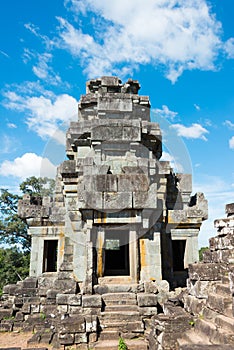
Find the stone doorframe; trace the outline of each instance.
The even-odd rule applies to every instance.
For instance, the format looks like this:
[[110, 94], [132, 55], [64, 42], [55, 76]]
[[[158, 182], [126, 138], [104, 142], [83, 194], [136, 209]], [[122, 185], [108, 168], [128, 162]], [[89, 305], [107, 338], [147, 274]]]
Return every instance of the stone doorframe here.
[[[105, 248], [104, 248], [106, 232], [111, 230], [111, 228], [98, 227], [97, 230], [96, 242], [97, 256], [97, 275], [99, 284], [120, 283], [138, 283], [139, 260], [138, 253], [139, 249], [138, 248], [138, 236], [136, 231], [129, 230], [129, 276], [122, 275], [116, 276], [104, 276], [105, 262]], [[123, 227], [123, 232], [127, 230]], [[121, 227], [117, 229], [121, 232]], [[113, 230], [117, 230], [114, 227]]]

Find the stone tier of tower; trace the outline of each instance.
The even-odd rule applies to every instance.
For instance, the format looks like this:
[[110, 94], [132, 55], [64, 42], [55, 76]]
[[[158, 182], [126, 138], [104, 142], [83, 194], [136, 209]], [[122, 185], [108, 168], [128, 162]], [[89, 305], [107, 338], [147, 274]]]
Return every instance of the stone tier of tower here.
[[202, 221], [207, 218], [207, 202], [201, 192], [192, 196], [192, 179], [190, 174], [179, 174], [174, 172], [169, 161], [160, 161], [162, 153], [162, 138], [159, 124], [150, 120], [150, 106], [149, 97], [137, 94], [140, 87], [139, 82], [130, 79], [123, 85], [118, 77], [104, 77], [87, 82], [86, 94], [81, 97], [78, 107], [78, 120], [71, 123], [67, 133], [66, 153], [69, 160], [63, 162], [58, 168], [54, 198], [43, 198], [41, 203], [35, 202], [27, 195], [19, 204], [19, 215], [27, 221], [32, 241], [30, 276], [36, 277], [45, 272], [55, 272], [65, 268], [71, 270], [82, 291], [92, 294], [95, 286], [106, 285], [113, 283], [132, 284], [154, 280], [166, 279], [173, 286], [185, 283], [188, 264], [198, 260], [198, 235]]

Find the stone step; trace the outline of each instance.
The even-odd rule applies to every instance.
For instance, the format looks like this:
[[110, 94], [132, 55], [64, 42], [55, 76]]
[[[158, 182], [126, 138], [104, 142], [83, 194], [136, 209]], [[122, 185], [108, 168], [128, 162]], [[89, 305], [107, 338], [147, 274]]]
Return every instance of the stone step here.
[[234, 334], [232, 329], [231, 333], [224, 329], [219, 328], [213, 323], [206, 320], [198, 319], [195, 324], [194, 330], [202, 337], [208, 338], [211, 343], [214, 344], [229, 344], [234, 345]]
[[108, 330], [109, 331], [116, 331], [124, 333], [130, 332], [137, 333], [143, 333], [144, 331], [144, 323], [141, 321], [127, 322], [127, 324], [124, 320], [123, 322], [109, 322], [111, 323], [101, 322], [100, 325], [102, 331]]
[[133, 311], [138, 312], [138, 306], [136, 305], [110, 305], [105, 307], [105, 312], [115, 312], [124, 311], [128, 313], [129, 311], [133, 312], [135, 312]]
[[120, 336], [120, 331], [118, 330], [105, 330], [100, 333], [99, 340], [118, 340]]
[[194, 296], [190, 295], [186, 295], [184, 298], [184, 307], [186, 311], [194, 315], [201, 314], [202, 314], [204, 308], [206, 303], [206, 300], [204, 299], [199, 299]]
[[209, 308], [205, 307], [202, 313], [203, 318], [206, 320], [211, 320], [214, 324], [215, 322], [215, 320], [218, 315], [220, 315], [219, 313]]
[[[95, 344], [93, 345], [93, 349], [96, 350], [107, 350], [105, 349], [112, 350], [118, 350], [118, 346], [119, 342], [118, 340], [102, 340], [104, 341], [99, 341]], [[137, 339], [135, 340], [126, 340], [125, 343], [127, 344], [128, 350], [148, 350], [148, 345], [146, 341], [145, 340]]]
[[214, 338], [217, 332], [217, 328], [214, 323], [211, 322], [203, 319], [198, 319], [195, 323], [194, 329], [196, 333], [197, 333], [202, 337], [208, 338], [211, 343], [213, 341], [210, 341]]
[[124, 283], [122, 278], [126, 276], [122, 276], [118, 282], [119, 277], [118, 276], [116, 277], [110, 277], [110, 279], [109, 284], [107, 278], [108, 277], [104, 277], [104, 283], [99, 277], [99, 284], [94, 286], [94, 292], [97, 294], [101, 294], [101, 295], [109, 293], [132, 293], [134, 294], [143, 291], [143, 287], [138, 285], [140, 284]]
[[141, 317], [140, 317], [138, 312], [132, 311], [127, 312], [125, 311], [116, 311], [114, 312], [101, 312], [100, 321], [101, 324], [102, 322], [103, 321], [108, 323], [115, 322], [128, 322], [137, 321], [141, 320]]
[[182, 346], [189, 344], [210, 345], [211, 343], [207, 337], [203, 335], [198, 334], [195, 330], [196, 329], [192, 329], [185, 333], [184, 333], [183, 337], [178, 339], [177, 340], [178, 345], [180, 350]]
[[219, 345], [213, 345], [192, 344], [184, 344], [186, 345], [181, 345], [179, 349], [182, 350], [234, 350], [234, 347], [230, 345], [223, 345], [225, 344]]
[[136, 300], [136, 294], [134, 293], [126, 293], [122, 292], [124, 293], [107, 293], [102, 295], [102, 298], [106, 306], [107, 305], [136, 305], [137, 301]]
[[214, 335], [212, 339], [211, 340], [213, 344], [229, 344], [234, 346], [234, 332], [228, 333], [222, 329], [219, 329]]
[[215, 323], [219, 329], [220, 328], [226, 330], [228, 332], [234, 332], [234, 318], [230, 318], [223, 315], [218, 315], [215, 319]]
[[220, 295], [223, 296], [228, 296], [226, 297], [232, 296], [231, 290], [230, 289], [230, 285], [228, 284], [221, 284], [219, 283], [215, 285], [215, 292]]
[[233, 314], [232, 309], [232, 297], [227, 297], [213, 293], [210, 293], [207, 300], [207, 306], [213, 310], [218, 312], [226, 316], [231, 317], [232, 317]]

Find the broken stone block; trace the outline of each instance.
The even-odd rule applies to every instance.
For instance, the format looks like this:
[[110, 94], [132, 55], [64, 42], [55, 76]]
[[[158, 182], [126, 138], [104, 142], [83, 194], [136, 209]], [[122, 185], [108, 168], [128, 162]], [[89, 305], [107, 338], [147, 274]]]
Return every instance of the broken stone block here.
[[80, 333], [85, 332], [85, 320], [83, 316], [81, 315], [71, 315], [73, 316], [65, 317], [61, 322], [60, 320], [59, 326], [60, 332], [61, 334], [72, 333]]
[[157, 284], [158, 292], [167, 293], [169, 292], [170, 288], [169, 284], [167, 280], [163, 280], [159, 281], [157, 280], [155, 283]]
[[145, 282], [144, 284], [144, 288], [146, 293], [150, 293], [157, 294], [158, 292], [158, 286], [156, 282], [157, 281], [148, 281], [150, 282]]
[[209, 294], [213, 289], [214, 283], [210, 281], [206, 281], [198, 280], [195, 281], [190, 279], [188, 282], [188, 290], [189, 294], [195, 296], [195, 297], [200, 299], [201, 298], [207, 299]]
[[234, 203], [230, 203], [232, 204], [227, 204], [225, 208], [225, 211], [228, 217], [229, 216], [234, 215]]
[[79, 334], [75, 334], [75, 338], [74, 342], [75, 344], [86, 343], [88, 342], [88, 338], [86, 333], [77, 333]]
[[141, 293], [137, 295], [137, 301], [139, 306], [156, 306], [158, 302], [157, 296], [153, 294], [149, 293]]
[[59, 332], [58, 336], [60, 344], [63, 345], [73, 345], [74, 343], [74, 338], [75, 340], [74, 334], [70, 334], [68, 333], [64, 334], [61, 332]]
[[77, 290], [78, 290], [78, 286], [76, 281], [71, 279], [66, 279], [64, 280], [56, 280], [54, 283], [54, 288], [57, 290], [63, 291], [64, 294], [76, 294]]
[[86, 326], [86, 332], [88, 333], [97, 332], [97, 327], [98, 323], [97, 316], [93, 315], [87, 315], [85, 316]]

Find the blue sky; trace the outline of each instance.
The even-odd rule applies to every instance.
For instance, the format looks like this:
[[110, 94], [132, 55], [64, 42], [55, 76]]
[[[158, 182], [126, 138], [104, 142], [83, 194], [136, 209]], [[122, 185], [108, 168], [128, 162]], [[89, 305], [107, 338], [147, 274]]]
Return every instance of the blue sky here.
[[[234, 0], [144, 0], [42, 0], [38, 1], [24, 0], [9, 0], [1, 4], [0, 19], [1, 32], [0, 41], [0, 71], [1, 75], [0, 128], [1, 147], [0, 152], [0, 186], [15, 191], [22, 180], [32, 175], [51, 176], [55, 173], [55, 166], [65, 158], [63, 143], [64, 134], [70, 119], [76, 120], [77, 105], [80, 95], [85, 93], [85, 81], [104, 75], [117, 75], [124, 81], [130, 77], [139, 80], [141, 85], [140, 95], [150, 95], [152, 109], [152, 119], [163, 123], [165, 140], [164, 159], [171, 159], [177, 170], [192, 171], [194, 191], [204, 192], [209, 202], [209, 219], [203, 226], [199, 240], [201, 246], [208, 245], [208, 238], [214, 235], [213, 220], [224, 216], [224, 205], [234, 201], [234, 83]], [[173, 130], [173, 142], [168, 143], [167, 130]]]

